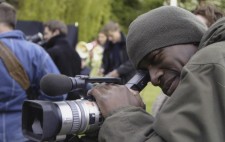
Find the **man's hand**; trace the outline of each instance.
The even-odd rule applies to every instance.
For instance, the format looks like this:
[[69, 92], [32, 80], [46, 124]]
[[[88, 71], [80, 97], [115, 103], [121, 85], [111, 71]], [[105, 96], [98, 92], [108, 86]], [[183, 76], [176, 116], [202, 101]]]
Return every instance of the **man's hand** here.
[[143, 109], [145, 105], [144, 104], [140, 96], [137, 92], [130, 91], [126, 86], [122, 85], [103, 84], [102, 84], [95, 87], [88, 92], [88, 95], [92, 95], [96, 99], [96, 103], [97, 103], [100, 110], [104, 118], [108, 116], [112, 112], [124, 107], [131, 106], [142, 107]]

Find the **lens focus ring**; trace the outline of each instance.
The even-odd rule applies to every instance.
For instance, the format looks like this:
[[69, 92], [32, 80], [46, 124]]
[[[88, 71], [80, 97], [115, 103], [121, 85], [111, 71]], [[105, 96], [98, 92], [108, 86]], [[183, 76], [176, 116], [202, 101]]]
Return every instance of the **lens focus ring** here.
[[73, 121], [72, 125], [73, 125], [71, 129], [71, 134], [76, 133], [80, 130], [81, 120], [81, 113], [79, 108], [75, 101], [67, 101], [67, 102], [69, 105], [72, 111], [73, 117]]

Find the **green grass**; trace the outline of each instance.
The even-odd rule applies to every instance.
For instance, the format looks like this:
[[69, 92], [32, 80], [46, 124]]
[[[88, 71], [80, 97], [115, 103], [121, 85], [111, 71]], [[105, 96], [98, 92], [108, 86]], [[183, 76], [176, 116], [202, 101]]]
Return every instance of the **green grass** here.
[[159, 95], [161, 91], [162, 90], [158, 87], [153, 86], [150, 82], [144, 89], [145, 90], [140, 91], [142, 92], [140, 93], [143, 100], [146, 105], [146, 111], [150, 113], [151, 113], [152, 107], [152, 105], [158, 95]]

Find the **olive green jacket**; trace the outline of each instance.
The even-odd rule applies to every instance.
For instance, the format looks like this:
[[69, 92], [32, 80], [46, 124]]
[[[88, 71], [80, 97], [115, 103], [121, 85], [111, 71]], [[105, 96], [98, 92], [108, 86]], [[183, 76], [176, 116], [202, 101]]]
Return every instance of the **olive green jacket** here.
[[222, 19], [211, 27], [204, 36], [201, 42], [199, 51], [191, 58], [182, 71], [180, 83], [175, 91], [165, 104], [155, 119], [149, 114], [140, 108], [130, 106], [117, 111], [110, 116], [105, 120], [99, 133], [99, 142], [225, 142], [225, 19]]

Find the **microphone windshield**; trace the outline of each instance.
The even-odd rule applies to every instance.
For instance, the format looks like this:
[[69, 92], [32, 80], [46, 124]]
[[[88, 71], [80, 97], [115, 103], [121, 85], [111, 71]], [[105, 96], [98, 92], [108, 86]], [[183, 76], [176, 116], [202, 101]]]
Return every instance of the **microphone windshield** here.
[[67, 93], [71, 91], [72, 87], [73, 84], [71, 79], [68, 77], [64, 75], [54, 74], [48, 74], [46, 75], [41, 79], [40, 84], [41, 89], [46, 95], [53, 96], [62, 95]]

